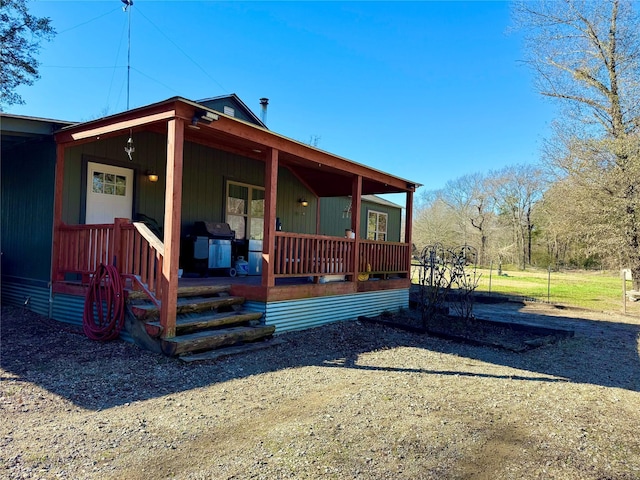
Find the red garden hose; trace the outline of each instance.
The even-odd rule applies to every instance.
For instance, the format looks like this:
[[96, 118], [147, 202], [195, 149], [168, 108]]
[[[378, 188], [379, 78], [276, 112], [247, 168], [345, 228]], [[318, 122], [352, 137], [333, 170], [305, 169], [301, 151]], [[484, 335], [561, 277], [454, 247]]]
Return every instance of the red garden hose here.
[[115, 266], [100, 264], [91, 281], [85, 300], [83, 319], [83, 329], [86, 336], [93, 340], [102, 341], [112, 340], [118, 337], [124, 325], [124, 294], [122, 280]]

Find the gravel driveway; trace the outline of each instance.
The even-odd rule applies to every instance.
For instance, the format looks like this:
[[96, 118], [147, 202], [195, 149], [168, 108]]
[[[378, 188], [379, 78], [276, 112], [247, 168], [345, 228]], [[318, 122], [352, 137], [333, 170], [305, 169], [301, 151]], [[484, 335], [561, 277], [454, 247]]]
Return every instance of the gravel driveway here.
[[276, 479], [280, 478], [435, 479], [640, 479], [640, 365], [638, 337], [640, 321], [629, 317], [502, 304], [486, 314], [495, 317], [529, 313], [541, 321], [574, 325], [575, 337], [522, 353], [461, 344], [368, 323], [347, 322], [280, 336], [281, 344], [261, 351], [192, 364], [151, 354], [121, 341], [103, 344], [90, 341], [77, 330], [19, 309], [2, 307], [0, 410], [0, 478], [164, 479]]

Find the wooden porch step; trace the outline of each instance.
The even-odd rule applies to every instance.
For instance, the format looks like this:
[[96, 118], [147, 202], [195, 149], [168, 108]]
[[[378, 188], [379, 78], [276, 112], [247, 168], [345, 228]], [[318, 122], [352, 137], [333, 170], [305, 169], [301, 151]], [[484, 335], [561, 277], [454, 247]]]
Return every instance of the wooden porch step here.
[[245, 342], [251, 342], [271, 336], [275, 330], [275, 326], [258, 325], [258, 326], [235, 327], [223, 329], [202, 331], [186, 335], [182, 335], [169, 339], [162, 339], [161, 344], [163, 353], [170, 356], [174, 356], [190, 352], [215, 349], [224, 346]]
[[[245, 301], [244, 297], [227, 296], [229, 297], [218, 297], [202, 298], [194, 297], [178, 298], [177, 307], [177, 314], [200, 312], [219, 309], [225, 307], [232, 307], [238, 305], [242, 305]], [[159, 310], [154, 304], [144, 303], [146, 304], [131, 305], [131, 309], [133, 313], [137, 318], [142, 320], [159, 316]]]
[[230, 284], [226, 285], [199, 286], [183, 287], [178, 288], [178, 298], [193, 297], [207, 297], [222, 294], [227, 294], [230, 292], [231, 286]]
[[213, 350], [192, 354], [187, 354], [177, 357], [184, 362], [190, 363], [191, 362], [216, 360], [223, 357], [240, 354], [254, 352], [286, 343], [283, 339], [274, 337], [260, 342], [244, 343]]
[[[192, 316], [181, 316], [176, 319], [176, 334], [180, 335], [201, 330], [219, 328], [224, 326], [242, 324], [260, 320], [262, 313], [258, 312], [225, 312], [223, 313]], [[160, 321], [150, 321], [146, 324], [154, 327], [161, 331]]]
[[[231, 284], [227, 285], [203, 286], [182, 287], [178, 288], [178, 298], [195, 297], [206, 297], [223, 294], [228, 294], [231, 288]], [[128, 300], [149, 300], [146, 292], [139, 290], [130, 290], [128, 293]]]

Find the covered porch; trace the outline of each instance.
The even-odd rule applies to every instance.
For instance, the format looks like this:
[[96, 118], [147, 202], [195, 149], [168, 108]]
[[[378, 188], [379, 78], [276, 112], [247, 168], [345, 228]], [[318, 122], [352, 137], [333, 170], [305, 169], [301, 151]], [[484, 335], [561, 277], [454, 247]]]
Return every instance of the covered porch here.
[[[178, 287], [189, 284], [229, 283], [233, 293], [254, 302], [268, 303], [328, 296], [343, 296], [386, 290], [408, 290], [410, 281], [412, 207], [415, 184], [281, 136], [266, 129], [214, 111], [182, 98], [173, 99], [98, 120], [66, 128], [56, 134], [57, 151], [52, 268], [52, 289], [54, 293], [82, 294], [88, 279], [101, 263], [114, 265], [133, 288], [144, 291], [159, 307], [164, 337], [175, 335], [175, 315]], [[262, 251], [261, 276], [238, 278], [220, 277], [178, 278], [181, 245], [190, 208], [185, 207], [185, 193], [192, 188], [191, 179], [198, 178], [198, 171], [193, 172], [192, 159], [197, 148], [212, 152], [223, 152], [232, 159], [251, 160], [251, 168], [259, 167], [264, 190], [264, 221], [261, 229]], [[159, 238], [143, 223], [117, 217], [112, 223], [89, 224], [73, 220], [69, 201], [73, 198], [73, 176], [68, 170], [79, 150], [92, 152], [92, 160], [102, 144], [107, 152], [111, 142], [124, 147], [127, 138], [149, 138], [164, 138], [163, 159], [153, 158], [163, 168], [164, 190], [158, 199], [163, 203], [163, 238]], [[396, 241], [363, 239], [361, 200], [364, 194], [404, 193], [406, 199], [403, 237]], [[352, 206], [349, 220], [355, 238], [345, 238], [320, 233], [320, 197], [350, 196]], [[297, 192], [289, 192], [292, 181], [312, 195], [312, 214], [304, 218], [290, 216], [292, 225], [300, 224], [295, 232], [276, 229], [277, 219], [288, 214], [285, 208], [288, 196], [295, 198]], [[150, 187], [140, 181], [136, 194], [143, 198]], [[213, 154], [206, 154], [205, 164], [216, 161]], [[224, 215], [219, 213], [216, 220], [224, 221]], [[329, 277], [340, 280], [324, 282]]]

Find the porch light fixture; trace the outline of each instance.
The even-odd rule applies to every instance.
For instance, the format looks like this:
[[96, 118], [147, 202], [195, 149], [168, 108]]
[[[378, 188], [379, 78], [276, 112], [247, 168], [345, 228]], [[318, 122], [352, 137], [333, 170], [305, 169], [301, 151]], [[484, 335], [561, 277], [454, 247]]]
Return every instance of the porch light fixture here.
[[127, 154], [130, 161], [132, 161], [132, 153], [136, 152], [135, 151], [135, 148], [133, 144], [133, 140], [131, 134], [124, 148], [125, 153]]
[[157, 182], [159, 178], [158, 174], [151, 172], [152, 171], [147, 171], [145, 174], [150, 182]]
[[298, 201], [299, 204], [303, 207], [307, 207], [309, 204], [307, 200], [303, 198], [300, 198]]

